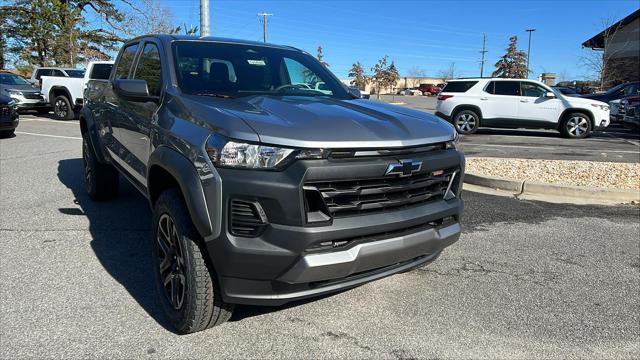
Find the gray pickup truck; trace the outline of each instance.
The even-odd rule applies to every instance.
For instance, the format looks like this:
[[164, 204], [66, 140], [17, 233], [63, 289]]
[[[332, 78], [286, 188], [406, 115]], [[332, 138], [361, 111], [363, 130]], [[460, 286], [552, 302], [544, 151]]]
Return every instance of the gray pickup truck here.
[[[166, 316], [179, 333], [196, 332], [224, 322], [231, 316], [234, 304], [274, 305], [342, 290], [427, 264], [459, 238], [463, 202], [461, 196], [465, 157], [457, 148], [457, 136], [453, 126], [427, 113], [358, 98], [357, 90], [345, 87], [328, 69], [304, 51], [285, 46], [217, 38], [162, 35], [149, 35], [130, 40], [122, 47], [108, 82], [89, 82], [80, 119], [86, 187], [91, 198], [104, 201], [117, 195], [119, 173], [147, 197], [153, 212], [153, 252], [155, 280]], [[322, 81], [323, 91], [315, 90]]]

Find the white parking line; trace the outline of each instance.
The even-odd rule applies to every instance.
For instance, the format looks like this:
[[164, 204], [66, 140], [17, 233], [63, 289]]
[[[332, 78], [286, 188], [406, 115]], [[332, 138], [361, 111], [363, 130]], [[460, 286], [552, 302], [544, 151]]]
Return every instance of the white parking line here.
[[19, 122], [44, 122], [60, 124], [75, 125], [77, 126], [79, 124], [78, 121], [63, 121], [44, 119], [34, 119], [30, 118], [26, 119], [21, 118]]
[[[467, 146], [474, 147], [485, 147], [508, 148], [517, 148], [528, 149], [541, 150], [539, 149], [557, 151], [559, 148], [550, 147], [532, 146], [510, 145], [486, 144], [470, 144], [462, 143], [463, 148]], [[639, 154], [640, 151], [634, 151], [614, 150], [592, 149], [580, 149], [580, 151], [588, 152], [607, 153], [620, 153], [635, 154]]]
[[58, 138], [69, 139], [82, 140], [82, 138], [80, 137], [63, 136], [46, 134], [38, 134], [36, 133], [24, 132], [17, 131], [14, 133], [19, 134], [37, 136], [47, 137]]

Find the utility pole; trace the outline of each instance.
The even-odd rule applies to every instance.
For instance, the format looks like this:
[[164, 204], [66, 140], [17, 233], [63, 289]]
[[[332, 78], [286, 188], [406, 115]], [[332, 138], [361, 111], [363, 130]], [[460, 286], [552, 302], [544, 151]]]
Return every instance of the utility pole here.
[[528, 40], [527, 62], [527, 79], [529, 76], [529, 70], [530, 56], [531, 42], [531, 38], [532, 32], [536, 31], [536, 29], [526, 29], [526, 33], [527, 31], [529, 33]]
[[200, 0], [200, 35], [203, 36], [210, 36], [210, 28], [209, 5], [209, 0]]
[[266, 44], [267, 40], [267, 18], [268, 16], [272, 16], [274, 14], [269, 13], [261, 12], [263, 13], [258, 13], [257, 16], [262, 16], [263, 28], [263, 40]]
[[483, 34], [483, 41], [482, 50], [480, 51], [481, 55], [481, 63], [480, 76], [482, 79], [483, 75], [483, 71], [485, 60], [485, 54], [487, 53], [486, 46], [486, 34]]

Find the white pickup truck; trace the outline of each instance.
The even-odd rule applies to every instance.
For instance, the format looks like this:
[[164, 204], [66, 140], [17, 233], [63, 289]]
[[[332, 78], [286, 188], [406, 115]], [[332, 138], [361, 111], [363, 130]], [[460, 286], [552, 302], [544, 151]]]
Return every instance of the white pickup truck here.
[[87, 82], [90, 80], [108, 80], [110, 75], [113, 64], [113, 61], [98, 61], [89, 63], [85, 72], [84, 77], [80, 78], [67, 77], [45, 76], [41, 76], [41, 92], [45, 98], [52, 106], [56, 118], [66, 120], [75, 118], [75, 114], [83, 105], [83, 97]]

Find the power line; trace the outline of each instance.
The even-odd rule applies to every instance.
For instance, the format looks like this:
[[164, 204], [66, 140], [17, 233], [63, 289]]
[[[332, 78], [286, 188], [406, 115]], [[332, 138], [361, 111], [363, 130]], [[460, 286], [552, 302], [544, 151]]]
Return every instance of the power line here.
[[483, 41], [482, 50], [480, 51], [481, 55], [481, 62], [480, 77], [483, 77], [483, 72], [485, 61], [485, 55], [488, 51], [486, 49], [486, 34], [483, 34]]
[[267, 43], [267, 17], [269, 16], [273, 16], [273, 14], [269, 13], [261, 12], [263, 13], [258, 13], [257, 16], [262, 16], [263, 28], [263, 42]]

